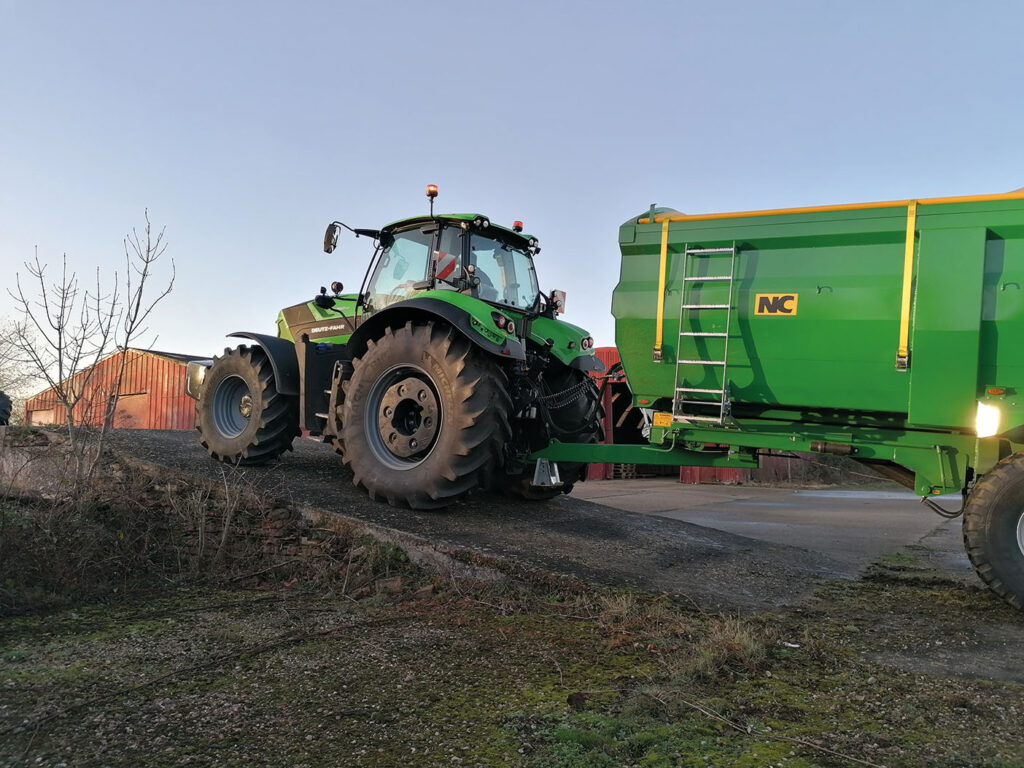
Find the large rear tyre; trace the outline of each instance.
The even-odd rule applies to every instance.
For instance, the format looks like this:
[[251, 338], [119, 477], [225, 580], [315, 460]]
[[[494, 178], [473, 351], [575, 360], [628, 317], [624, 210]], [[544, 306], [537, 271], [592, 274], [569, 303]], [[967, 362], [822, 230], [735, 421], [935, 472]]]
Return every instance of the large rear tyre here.
[[226, 463], [245, 465], [263, 464], [277, 458], [286, 450], [290, 450], [294, 437], [299, 434], [297, 397], [280, 394], [277, 390], [272, 365], [263, 348], [242, 345], [235, 349], [226, 349], [223, 357], [216, 358], [206, 375], [197, 405], [197, 425], [203, 446], [213, 458]]
[[[603, 422], [604, 412], [599, 391], [593, 378], [581, 371], [567, 368], [558, 368], [545, 373], [540, 401], [541, 418], [545, 419], [551, 436], [563, 443], [592, 444], [600, 442], [603, 436]], [[546, 500], [571, 492], [576, 482], [585, 480], [588, 464], [575, 462], [559, 462], [558, 467], [562, 485], [557, 487], [541, 487], [532, 485], [535, 466], [532, 462], [521, 475], [509, 477], [504, 486], [504, 491], [528, 500]]]
[[345, 463], [353, 470], [354, 483], [364, 488], [373, 499], [386, 499], [390, 504], [422, 509], [442, 508], [477, 488], [491, 487], [509, 432], [508, 414], [510, 403], [502, 370], [448, 326], [432, 323], [414, 325], [410, 322], [398, 330], [387, 329], [383, 338], [370, 342], [364, 355], [354, 361], [354, 374], [345, 384], [342, 436]]
[[964, 512], [963, 531], [966, 551], [979, 577], [998, 595], [1015, 608], [1024, 610], [1024, 453], [1018, 453], [1004, 459], [980, 479], [970, 495]]
[[5, 426], [9, 424], [12, 411], [12, 402], [9, 396], [0, 390], [0, 426]]

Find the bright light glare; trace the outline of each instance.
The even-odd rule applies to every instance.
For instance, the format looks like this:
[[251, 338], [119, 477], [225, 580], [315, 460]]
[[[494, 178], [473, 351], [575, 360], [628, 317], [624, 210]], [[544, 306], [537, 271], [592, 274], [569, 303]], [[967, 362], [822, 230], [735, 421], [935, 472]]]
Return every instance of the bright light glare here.
[[976, 433], [979, 438], [989, 437], [998, 433], [1000, 421], [1000, 412], [998, 408], [994, 406], [988, 405], [979, 401], [978, 406], [976, 420]]

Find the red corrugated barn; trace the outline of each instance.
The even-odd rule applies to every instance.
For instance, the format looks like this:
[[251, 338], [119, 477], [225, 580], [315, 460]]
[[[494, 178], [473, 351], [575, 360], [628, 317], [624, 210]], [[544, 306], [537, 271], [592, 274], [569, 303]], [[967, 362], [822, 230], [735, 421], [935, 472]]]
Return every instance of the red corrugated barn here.
[[[184, 388], [186, 363], [203, 357], [151, 350], [129, 349], [120, 395], [111, 425], [118, 428], [163, 429], [193, 429], [195, 421], [194, 401], [186, 395]], [[88, 379], [85, 393], [75, 410], [76, 421], [101, 425], [121, 364], [121, 351], [100, 360], [89, 373], [80, 371], [71, 381], [83, 382]], [[61, 424], [65, 423], [65, 413], [52, 389], [48, 389], [28, 400], [25, 409], [26, 423], [36, 425]]]

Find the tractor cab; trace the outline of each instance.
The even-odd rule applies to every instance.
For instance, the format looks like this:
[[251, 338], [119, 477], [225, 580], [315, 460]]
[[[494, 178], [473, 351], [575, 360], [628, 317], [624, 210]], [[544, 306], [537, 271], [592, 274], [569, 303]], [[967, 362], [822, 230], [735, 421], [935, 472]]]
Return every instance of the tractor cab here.
[[384, 228], [380, 234], [378, 251], [362, 293], [365, 310], [371, 313], [428, 290], [456, 291], [494, 305], [525, 311], [533, 310], [538, 303], [539, 287], [532, 259], [539, 250], [536, 239], [490, 223], [485, 217], [474, 214], [454, 214], [415, 218], [397, 222]]

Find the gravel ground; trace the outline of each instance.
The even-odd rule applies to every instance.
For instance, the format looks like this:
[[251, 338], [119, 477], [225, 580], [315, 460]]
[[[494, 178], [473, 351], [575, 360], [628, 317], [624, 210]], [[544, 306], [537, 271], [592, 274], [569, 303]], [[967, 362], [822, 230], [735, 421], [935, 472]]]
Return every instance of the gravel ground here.
[[485, 554], [595, 582], [683, 595], [706, 607], [724, 610], [758, 611], [797, 603], [805, 599], [821, 581], [837, 578], [843, 568], [824, 555], [799, 548], [775, 545], [678, 521], [633, 514], [563, 496], [549, 502], [526, 503], [490, 494], [477, 495], [438, 513], [393, 508], [369, 499], [352, 484], [352, 476], [327, 444], [296, 440], [295, 450], [270, 467], [230, 469], [209, 459], [192, 431], [119, 430], [110, 434], [114, 446], [135, 458], [211, 479], [220, 479], [226, 469], [236, 481], [253, 483], [266, 493], [290, 501]]

